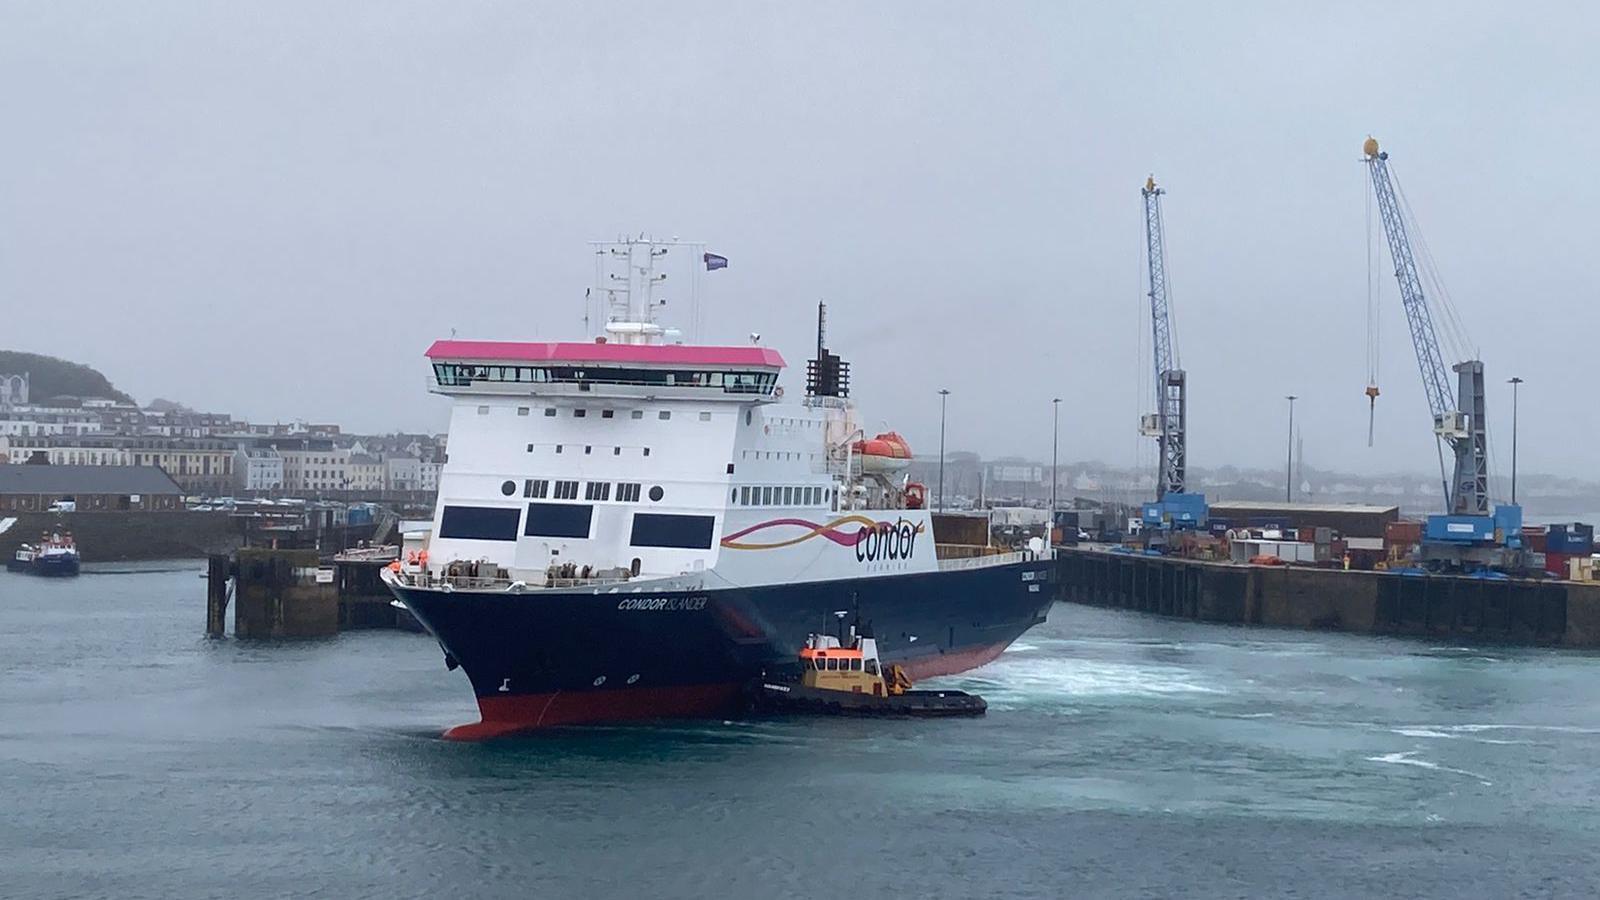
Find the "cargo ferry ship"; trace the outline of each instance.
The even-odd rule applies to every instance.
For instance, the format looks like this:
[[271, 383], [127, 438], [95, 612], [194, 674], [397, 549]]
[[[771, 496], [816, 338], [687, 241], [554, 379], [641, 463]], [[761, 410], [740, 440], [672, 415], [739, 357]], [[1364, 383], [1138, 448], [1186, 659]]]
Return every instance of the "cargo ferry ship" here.
[[736, 712], [751, 680], [791, 666], [805, 639], [848, 613], [872, 622], [881, 658], [917, 679], [965, 671], [991, 661], [1028, 628], [1043, 621], [1052, 598], [1046, 546], [943, 559], [925, 488], [906, 477], [911, 448], [896, 434], [867, 435], [849, 395], [849, 365], [825, 347], [825, 311], [819, 306], [817, 353], [807, 366], [804, 393], [789, 400], [779, 382], [786, 361], [756, 336], [736, 347], [687, 344], [657, 320], [659, 288], [675, 253], [711, 268], [722, 258], [698, 253], [702, 245], [641, 239], [595, 245], [598, 289], [590, 293], [607, 313], [603, 332], [588, 342], [439, 340], [428, 349], [431, 390], [454, 399], [432, 531], [408, 537], [403, 556], [383, 573], [395, 595], [439, 642], [448, 668], [463, 668], [476, 695], [482, 721], [451, 728], [446, 737], [472, 740], [558, 725], [650, 718], [720, 716]]

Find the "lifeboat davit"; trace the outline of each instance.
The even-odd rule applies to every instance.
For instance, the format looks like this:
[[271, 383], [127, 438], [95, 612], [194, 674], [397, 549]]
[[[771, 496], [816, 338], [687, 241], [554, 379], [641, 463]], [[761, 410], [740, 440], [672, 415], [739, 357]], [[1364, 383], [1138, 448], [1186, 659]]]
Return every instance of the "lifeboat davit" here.
[[912, 457], [911, 449], [905, 439], [897, 433], [890, 431], [869, 439], [858, 441], [853, 444], [853, 452], [860, 456], [862, 471], [866, 473], [883, 473], [903, 470], [910, 464]]

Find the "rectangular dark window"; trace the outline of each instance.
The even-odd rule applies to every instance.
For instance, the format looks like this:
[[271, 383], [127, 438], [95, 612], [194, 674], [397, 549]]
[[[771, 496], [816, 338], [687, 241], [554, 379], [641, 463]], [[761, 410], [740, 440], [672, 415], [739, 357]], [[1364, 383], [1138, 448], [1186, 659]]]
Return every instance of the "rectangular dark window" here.
[[554, 488], [554, 499], [576, 499], [578, 495], [578, 481], [569, 480], [567, 481], [556, 481]]
[[606, 501], [610, 500], [611, 483], [607, 482], [588, 482], [585, 487], [585, 499], [593, 501]]
[[711, 516], [635, 513], [630, 541], [632, 546], [692, 549], [709, 549], [711, 545], [715, 519]]
[[541, 499], [548, 496], [549, 484], [549, 479], [529, 479], [525, 481], [524, 498], [537, 498]]
[[617, 483], [617, 498], [619, 502], [636, 502], [640, 499], [641, 491], [641, 485], [638, 483]]
[[528, 514], [523, 533], [528, 537], [585, 538], [589, 536], [593, 507], [586, 504], [533, 503], [528, 505]]
[[483, 540], [516, 541], [520, 511], [515, 509], [459, 506], [446, 506], [443, 512], [439, 534], [443, 538]]

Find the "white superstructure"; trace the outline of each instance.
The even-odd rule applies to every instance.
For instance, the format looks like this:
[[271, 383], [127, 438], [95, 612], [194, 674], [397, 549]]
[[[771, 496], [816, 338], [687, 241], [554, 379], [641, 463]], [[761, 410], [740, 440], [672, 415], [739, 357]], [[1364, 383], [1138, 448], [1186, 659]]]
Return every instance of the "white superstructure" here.
[[675, 344], [676, 333], [655, 322], [656, 294], [667, 254], [695, 246], [639, 240], [597, 245], [598, 298], [608, 310], [603, 334], [591, 343], [442, 340], [430, 347], [430, 389], [453, 398], [447, 459], [439, 475], [439, 499], [421, 570], [408, 566], [407, 577], [429, 580], [446, 575], [521, 588], [638, 585], [664, 579], [681, 586], [741, 586], [936, 570], [931, 522], [919, 487], [860, 463], [863, 440], [845, 385], [813, 365], [810, 390], [787, 403], [777, 382], [785, 363], [780, 354], [755, 342], [740, 347]]

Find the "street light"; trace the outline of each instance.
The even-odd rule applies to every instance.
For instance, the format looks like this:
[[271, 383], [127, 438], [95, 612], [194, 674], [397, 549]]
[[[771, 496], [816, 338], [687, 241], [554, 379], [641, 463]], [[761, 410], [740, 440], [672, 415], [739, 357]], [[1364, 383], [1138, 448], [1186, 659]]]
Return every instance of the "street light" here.
[[1052, 469], [1052, 482], [1050, 506], [1050, 519], [1048, 527], [1053, 531], [1055, 524], [1057, 504], [1057, 488], [1058, 476], [1057, 472], [1058, 460], [1059, 432], [1059, 406], [1061, 398], [1052, 398], [1053, 416]]
[[1517, 505], [1517, 448], [1518, 414], [1518, 389], [1523, 380], [1519, 377], [1513, 377], [1507, 381], [1513, 388], [1513, 416], [1511, 484], [1511, 505]]
[[1289, 403], [1288, 426], [1288, 447], [1286, 473], [1286, 503], [1292, 503], [1293, 471], [1293, 417], [1294, 403], [1297, 398], [1297, 395], [1285, 395]]
[[944, 512], [944, 477], [945, 455], [945, 437], [946, 403], [950, 391], [942, 388], [939, 392], [941, 399], [940, 450], [938, 492], [938, 512]]

